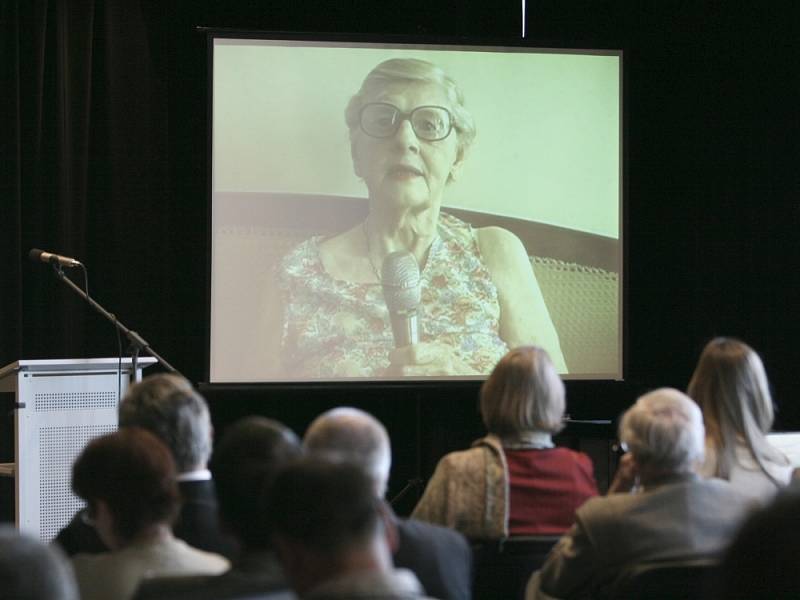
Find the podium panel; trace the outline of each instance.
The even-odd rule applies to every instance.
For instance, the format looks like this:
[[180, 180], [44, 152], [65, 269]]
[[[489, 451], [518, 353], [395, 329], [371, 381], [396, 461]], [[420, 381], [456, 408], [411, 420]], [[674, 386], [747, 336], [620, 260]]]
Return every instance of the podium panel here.
[[[71, 490], [71, 468], [75, 459], [89, 440], [115, 430], [117, 426], [117, 408], [119, 399], [127, 390], [131, 372], [131, 359], [123, 359], [120, 371], [118, 358], [100, 359], [18, 361], [0, 369], [0, 391], [14, 393], [14, 462], [1, 465], [0, 473], [14, 477], [15, 503], [15, 520], [19, 529], [49, 542], [84, 504]], [[141, 369], [154, 363], [155, 359], [149, 357], [138, 360], [136, 379], [140, 379]]]

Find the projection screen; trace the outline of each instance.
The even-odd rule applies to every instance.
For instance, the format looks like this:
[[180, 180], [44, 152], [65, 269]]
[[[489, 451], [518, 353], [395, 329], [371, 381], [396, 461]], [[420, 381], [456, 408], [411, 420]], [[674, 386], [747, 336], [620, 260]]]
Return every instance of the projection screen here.
[[[209, 381], [214, 382], [276, 382], [484, 378], [508, 348], [530, 344], [543, 345], [565, 378], [618, 379], [622, 377], [622, 52], [464, 46], [379, 44], [211, 36], [211, 244]], [[391, 255], [410, 268], [394, 269]]]

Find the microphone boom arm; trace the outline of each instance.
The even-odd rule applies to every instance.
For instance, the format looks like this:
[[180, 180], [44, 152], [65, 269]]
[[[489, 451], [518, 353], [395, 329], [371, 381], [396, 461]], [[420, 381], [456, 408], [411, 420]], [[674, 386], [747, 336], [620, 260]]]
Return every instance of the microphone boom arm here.
[[132, 359], [132, 376], [136, 377], [138, 355], [142, 350], [153, 357], [170, 372], [179, 375], [183, 376], [177, 369], [150, 347], [149, 343], [145, 340], [136, 332], [128, 328], [116, 318], [116, 316], [108, 311], [65, 275], [60, 264], [56, 262], [52, 263], [53, 270], [57, 277], [77, 294], [85, 300], [94, 310], [109, 321], [129, 340], [130, 344]]

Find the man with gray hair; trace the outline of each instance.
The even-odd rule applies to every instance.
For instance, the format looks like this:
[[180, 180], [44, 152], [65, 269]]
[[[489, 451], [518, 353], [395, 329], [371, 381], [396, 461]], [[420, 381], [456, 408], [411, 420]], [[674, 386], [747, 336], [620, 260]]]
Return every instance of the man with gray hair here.
[[[130, 387], [118, 407], [119, 427], [142, 427], [159, 437], [171, 451], [178, 470], [178, 483], [182, 498], [181, 510], [173, 528], [174, 535], [197, 548], [231, 557], [236, 553], [236, 544], [230, 536], [222, 533], [218, 520], [216, 494], [207, 465], [212, 449], [212, 427], [208, 407], [204, 398], [194, 390], [189, 381], [174, 374], [157, 374], [147, 377]], [[56, 540], [69, 556], [81, 552], [95, 553], [107, 550], [79, 513], [59, 534]]]
[[[398, 533], [397, 546], [394, 551], [393, 558], [395, 567], [408, 569], [414, 572], [429, 595], [444, 600], [468, 600], [471, 596], [471, 551], [462, 535], [452, 530], [412, 519], [400, 519], [390, 512]], [[323, 457], [331, 461], [355, 464], [368, 474], [372, 482], [376, 498], [383, 499], [386, 492], [391, 464], [391, 451], [389, 437], [383, 425], [371, 415], [356, 408], [343, 407], [331, 410], [317, 417], [308, 428], [304, 438], [304, 445], [307, 453]]]
[[[718, 557], [732, 539], [751, 506], [750, 501], [727, 482], [719, 479], [702, 479], [694, 472], [703, 459], [705, 434], [701, 411], [689, 397], [675, 389], [661, 388], [643, 396], [624, 414], [619, 427], [620, 440], [629, 453], [624, 456], [608, 496], [589, 500], [576, 512], [576, 523], [557, 544], [541, 569], [532, 576], [526, 591], [526, 599], [576, 598], [583, 597], [609, 584], [627, 567], [640, 563], [661, 560]], [[637, 493], [613, 493], [632, 487], [637, 488]]]

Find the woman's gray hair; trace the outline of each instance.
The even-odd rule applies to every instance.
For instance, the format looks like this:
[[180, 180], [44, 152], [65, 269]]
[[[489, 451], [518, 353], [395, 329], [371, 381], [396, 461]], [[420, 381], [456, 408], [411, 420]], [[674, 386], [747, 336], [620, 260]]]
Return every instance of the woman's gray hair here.
[[718, 460], [716, 476], [727, 478], [733, 466], [737, 464], [736, 448], [743, 440], [760, 469], [774, 482], [765, 463], [787, 464], [784, 456], [768, 443], [766, 435], [773, 426], [774, 410], [767, 377], [762, 361], [756, 352], [746, 344], [734, 338], [719, 337], [712, 340], [705, 346], [688, 387], [688, 393], [698, 404], [702, 410], [708, 431], [709, 442], [717, 450]]
[[546, 351], [536, 346], [524, 346], [509, 351], [497, 364], [481, 389], [480, 400], [480, 410], [483, 421], [489, 432], [502, 437], [523, 432], [536, 431], [555, 433], [562, 429], [565, 409], [565, 387]]
[[212, 429], [209, 411], [204, 398], [194, 390], [187, 380], [171, 374], [159, 374], [148, 377], [131, 387], [119, 405], [119, 427], [136, 426], [147, 429], [161, 439], [171, 451], [179, 472], [186, 472], [199, 468], [204, 468], [211, 454]]
[[673, 388], [661, 388], [640, 397], [634, 405], [624, 414], [619, 427], [619, 437], [640, 465], [660, 471], [684, 473], [693, 471], [703, 459], [705, 434], [702, 414], [698, 407], [688, 396]]
[[360, 112], [364, 104], [389, 85], [396, 82], [411, 83], [427, 83], [439, 85], [445, 92], [450, 104], [449, 108], [454, 120], [454, 127], [458, 135], [458, 158], [462, 159], [476, 136], [476, 127], [473, 117], [466, 107], [463, 93], [452, 78], [447, 75], [439, 66], [424, 60], [408, 58], [388, 59], [373, 68], [363, 81], [360, 89], [350, 100], [345, 111], [345, 119], [350, 132], [352, 142], [354, 132], [359, 129]]

